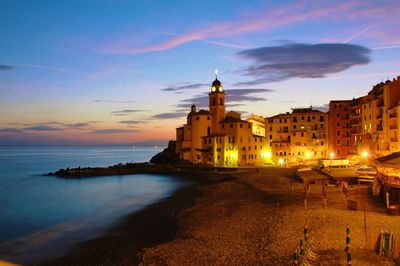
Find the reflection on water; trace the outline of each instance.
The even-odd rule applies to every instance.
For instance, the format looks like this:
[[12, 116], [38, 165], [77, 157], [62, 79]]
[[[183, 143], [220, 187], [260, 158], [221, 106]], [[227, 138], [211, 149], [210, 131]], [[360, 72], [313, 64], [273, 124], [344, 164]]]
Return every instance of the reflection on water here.
[[43, 256], [43, 251], [47, 254], [56, 253], [70, 245], [98, 235], [116, 219], [130, 212], [140, 209], [169, 195], [179, 186], [177, 181], [168, 176], [146, 175], [111, 176], [85, 179], [63, 179], [39, 175], [60, 168], [82, 166], [104, 166], [118, 163], [148, 161], [150, 157], [160, 150], [153, 149], [103, 148], [0, 148], [0, 253], [1, 258], [13, 258], [22, 263]]

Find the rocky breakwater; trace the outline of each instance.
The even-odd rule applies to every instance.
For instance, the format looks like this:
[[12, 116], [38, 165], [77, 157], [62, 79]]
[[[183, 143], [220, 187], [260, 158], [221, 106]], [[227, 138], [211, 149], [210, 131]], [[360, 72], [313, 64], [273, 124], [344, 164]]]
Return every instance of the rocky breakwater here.
[[150, 162], [136, 163], [128, 163], [122, 164], [122, 163], [106, 167], [83, 167], [60, 169], [58, 171], [45, 174], [49, 176], [55, 176], [67, 178], [78, 178], [113, 175], [123, 175], [141, 173], [168, 174], [180, 172], [182, 166], [188, 166], [190, 163], [180, 160], [179, 156], [175, 153], [176, 141], [170, 141], [167, 148], [162, 151], [151, 158]]

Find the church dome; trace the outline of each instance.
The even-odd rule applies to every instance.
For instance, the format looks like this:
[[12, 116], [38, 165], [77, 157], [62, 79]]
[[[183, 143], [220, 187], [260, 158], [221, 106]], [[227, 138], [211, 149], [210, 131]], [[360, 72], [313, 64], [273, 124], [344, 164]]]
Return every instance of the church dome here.
[[221, 86], [221, 83], [217, 78], [213, 81], [212, 86], [218, 87]]
[[216, 78], [212, 83], [211, 91], [212, 93], [217, 92], [222, 92], [222, 85], [220, 81]]

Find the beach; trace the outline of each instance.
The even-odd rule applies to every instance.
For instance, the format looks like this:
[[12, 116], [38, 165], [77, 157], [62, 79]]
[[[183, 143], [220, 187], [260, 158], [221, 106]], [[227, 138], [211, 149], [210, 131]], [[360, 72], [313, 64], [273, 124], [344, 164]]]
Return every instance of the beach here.
[[[180, 189], [168, 198], [143, 210], [126, 217], [101, 237], [80, 244], [64, 256], [48, 261], [42, 265], [288, 265], [292, 263], [292, 255], [303, 235], [303, 229], [306, 224], [309, 229], [309, 237], [313, 239], [312, 250], [318, 255], [314, 265], [345, 265], [346, 261], [345, 245], [347, 223], [351, 228], [351, 251], [354, 265], [395, 265], [393, 259], [380, 256], [369, 247], [375, 233], [384, 230], [400, 232], [400, 225], [396, 216], [390, 216], [379, 207], [379, 199], [373, 211], [347, 211], [347, 199], [338, 187], [331, 185], [327, 187], [328, 203], [324, 206], [320, 185], [312, 185], [306, 209], [303, 200], [304, 194], [303, 185], [295, 175], [295, 168], [247, 168], [226, 172], [216, 172], [209, 171], [185, 178], [191, 184]], [[349, 197], [368, 192], [349, 188]]]

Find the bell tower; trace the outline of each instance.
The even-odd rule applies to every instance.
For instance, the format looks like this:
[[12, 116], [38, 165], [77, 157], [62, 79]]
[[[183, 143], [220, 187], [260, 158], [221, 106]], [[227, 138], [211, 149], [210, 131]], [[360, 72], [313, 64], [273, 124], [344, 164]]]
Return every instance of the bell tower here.
[[217, 70], [216, 72], [216, 78], [213, 82], [211, 87], [211, 91], [209, 94], [209, 110], [212, 117], [212, 133], [218, 133], [218, 126], [221, 120], [222, 121], [225, 117], [225, 94], [221, 83], [217, 78]]

